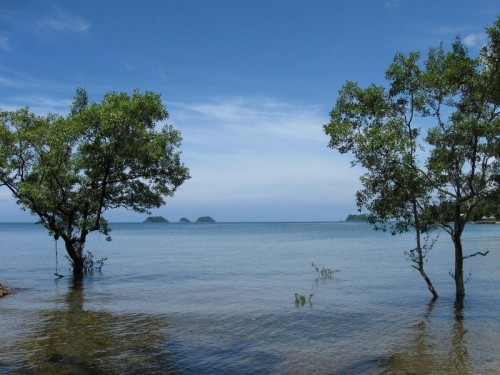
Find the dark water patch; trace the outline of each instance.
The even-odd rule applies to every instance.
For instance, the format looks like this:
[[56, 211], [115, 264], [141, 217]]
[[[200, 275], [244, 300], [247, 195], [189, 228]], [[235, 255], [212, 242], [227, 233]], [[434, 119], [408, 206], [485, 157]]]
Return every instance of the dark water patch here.
[[27, 335], [9, 345], [0, 347], [0, 372], [11, 374], [158, 374], [179, 372], [175, 360], [175, 355], [164, 351], [169, 323], [167, 317], [133, 314], [120, 315], [86, 309], [83, 290], [69, 290], [65, 297], [65, 304], [59, 303], [56, 309], [40, 311], [34, 318], [38, 322], [33, 330]]
[[383, 358], [368, 356], [370, 357], [359, 359], [352, 363], [342, 367], [335, 371], [334, 375], [359, 375], [380, 374], [380, 368]]

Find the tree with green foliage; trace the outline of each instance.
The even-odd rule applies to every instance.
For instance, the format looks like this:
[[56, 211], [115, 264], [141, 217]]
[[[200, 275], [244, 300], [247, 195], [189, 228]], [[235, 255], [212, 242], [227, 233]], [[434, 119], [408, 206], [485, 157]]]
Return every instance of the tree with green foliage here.
[[88, 235], [94, 231], [99, 231], [109, 238], [110, 229], [104, 215], [105, 211], [121, 207], [141, 213], [149, 213], [150, 209], [159, 207], [165, 203], [164, 197], [173, 195], [177, 188], [190, 177], [188, 168], [181, 162], [179, 148], [182, 135], [170, 125], [164, 125], [157, 131], [157, 123], [168, 118], [168, 113], [157, 93], [134, 90], [132, 94], [113, 92], [106, 93], [102, 101], [89, 103], [86, 91], [78, 88], [70, 113], [66, 116], [51, 114], [40, 116], [30, 112], [28, 108], [0, 113], [0, 185], [10, 190], [20, 206], [39, 218], [39, 222], [57, 239], [61, 238], [72, 263], [74, 276], [83, 275], [84, 256], [83, 250]]
[[485, 255], [487, 251], [465, 255], [461, 238], [466, 224], [471, 219], [479, 203], [498, 196], [500, 169], [500, 17], [493, 26], [486, 29], [490, 40], [477, 57], [471, 57], [466, 47], [458, 38], [448, 51], [441, 47], [429, 49], [426, 61], [421, 61], [419, 53], [396, 54], [386, 73], [388, 86], [372, 85], [364, 89], [349, 80], [340, 90], [338, 98], [331, 114], [331, 121], [323, 127], [330, 140], [329, 147], [344, 153], [351, 153], [354, 158], [353, 165], [363, 166], [367, 171], [361, 178], [362, 188], [356, 195], [358, 207], [368, 209], [370, 222], [380, 229], [390, 228], [394, 234], [416, 230], [416, 248], [407, 253], [426, 281], [433, 295], [438, 296], [424, 271], [425, 254], [433, 244], [424, 241], [434, 228], [443, 228], [450, 236], [454, 245], [455, 268], [452, 275], [455, 281], [457, 304], [462, 305], [465, 294], [463, 265], [465, 259], [477, 255]]

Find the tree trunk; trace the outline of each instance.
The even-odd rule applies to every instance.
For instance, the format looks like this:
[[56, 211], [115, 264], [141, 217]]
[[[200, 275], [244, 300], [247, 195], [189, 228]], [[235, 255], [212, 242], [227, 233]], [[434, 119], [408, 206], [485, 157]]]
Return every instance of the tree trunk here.
[[417, 248], [416, 248], [418, 255], [418, 270], [425, 281], [427, 285], [429, 290], [433, 296], [433, 302], [438, 298], [438, 294], [433, 285], [430, 279], [427, 275], [424, 270], [424, 251], [422, 247], [422, 232], [420, 228], [420, 223], [418, 209], [417, 204], [415, 199], [413, 202], [413, 213], [415, 221], [416, 233], [416, 242]]
[[455, 266], [454, 277], [456, 288], [456, 304], [462, 305], [465, 294], [463, 267], [464, 258], [463, 257], [463, 251], [461, 239], [461, 235], [458, 233], [453, 236], [454, 247], [455, 251]]
[[455, 258], [455, 266], [454, 277], [456, 288], [456, 297], [455, 306], [460, 309], [463, 305], [463, 303], [465, 292], [463, 270], [463, 264], [464, 260], [462, 243], [461, 239], [462, 235], [465, 225], [465, 220], [462, 213], [462, 208], [460, 203], [461, 195], [459, 190], [457, 193], [457, 204], [455, 205], [454, 224], [454, 229], [452, 235], [452, 240], [454, 244]]
[[438, 294], [433, 285], [431, 281], [423, 269], [419, 269], [419, 271], [421, 275], [424, 279], [427, 284], [429, 291], [431, 292], [433, 296], [433, 300], [435, 300], [438, 298]]
[[73, 271], [73, 276], [76, 278], [83, 278], [83, 269], [84, 265], [83, 252], [84, 244], [80, 241], [73, 239], [65, 239], [65, 244], [66, 250], [68, 254], [72, 261]]

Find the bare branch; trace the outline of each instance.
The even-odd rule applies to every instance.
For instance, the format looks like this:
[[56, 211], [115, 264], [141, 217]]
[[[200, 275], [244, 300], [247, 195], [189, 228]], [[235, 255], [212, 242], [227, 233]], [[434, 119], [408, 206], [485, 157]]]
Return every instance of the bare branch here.
[[463, 259], [465, 259], [473, 257], [478, 255], [485, 256], [489, 253], [489, 251], [483, 252], [479, 252], [479, 251], [475, 253], [467, 256], [464, 256]]

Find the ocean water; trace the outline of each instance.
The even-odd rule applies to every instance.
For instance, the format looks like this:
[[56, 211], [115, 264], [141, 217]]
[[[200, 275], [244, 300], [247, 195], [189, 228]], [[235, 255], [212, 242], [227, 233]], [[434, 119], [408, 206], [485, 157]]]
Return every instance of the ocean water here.
[[[80, 287], [73, 284], [61, 240], [57, 245], [57, 272], [68, 276], [56, 279], [56, 243], [41, 227], [31, 224], [0, 224], [0, 282], [13, 290], [13, 294], [0, 300], [0, 373], [5, 374], [473, 374], [500, 374], [500, 225], [469, 225], [463, 235], [466, 252], [490, 251], [487, 257], [476, 256], [465, 261], [467, 276], [465, 307], [459, 316], [454, 309], [454, 282], [448, 273], [453, 267], [452, 241], [443, 232], [429, 255], [427, 272], [441, 297], [434, 304], [423, 280], [405, 259], [403, 252], [413, 247], [413, 235], [394, 236], [372, 230], [368, 224], [326, 223], [112, 224], [112, 242], [107, 242], [103, 236], [93, 235], [86, 245], [96, 258], [109, 257], [101, 271], [87, 276]], [[331, 279], [321, 277], [311, 264], [335, 270]], [[304, 305], [295, 303], [295, 293], [306, 296]]]

